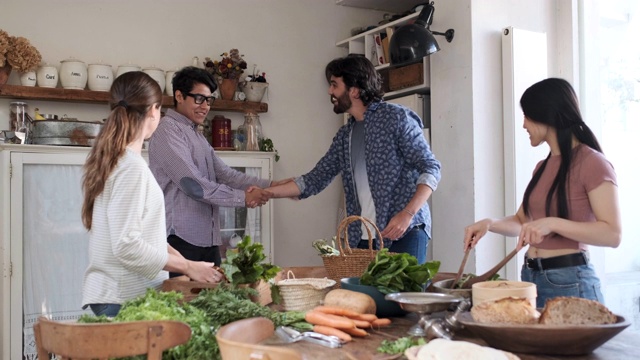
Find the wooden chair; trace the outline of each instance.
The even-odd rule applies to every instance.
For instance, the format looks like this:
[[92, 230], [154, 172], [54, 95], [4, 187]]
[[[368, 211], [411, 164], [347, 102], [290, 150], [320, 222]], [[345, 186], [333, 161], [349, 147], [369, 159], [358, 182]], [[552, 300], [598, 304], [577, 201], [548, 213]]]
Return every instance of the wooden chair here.
[[220, 350], [221, 356], [223, 360], [247, 360], [251, 359], [272, 360], [302, 360], [302, 355], [295, 350], [282, 347], [263, 345], [259, 344], [270, 337], [274, 334], [274, 325], [272, 321], [266, 318], [259, 317], [235, 321], [223, 326], [217, 332], [216, 337]]
[[34, 332], [39, 359], [49, 359], [49, 353], [53, 353], [65, 359], [105, 359], [147, 354], [147, 359], [161, 360], [162, 352], [167, 349], [187, 342], [191, 336], [191, 329], [187, 324], [176, 321], [142, 321], [115, 323], [105, 323], [87, 324], [52, 321], [44, 317], [40, 317], [34, 327]]

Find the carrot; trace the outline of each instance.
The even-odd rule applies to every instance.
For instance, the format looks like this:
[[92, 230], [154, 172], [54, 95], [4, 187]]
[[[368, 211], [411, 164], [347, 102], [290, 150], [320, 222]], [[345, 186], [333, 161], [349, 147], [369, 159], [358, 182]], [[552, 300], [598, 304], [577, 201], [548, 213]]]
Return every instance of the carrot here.
[[328, 326], [339, 329], [351, 329], [356, 327], [355, 323], [350, 319], [345, 317], [314, 311], [308, 311], [305, 315], [305, 320], [310, 323], [316, 325], [321, 325]]
[[348, 329], [340, 329], [350, 335], [361, 337], [364, 337], [369, 335], [368, 332], [363, 329], [357, 328], [352, 328]]
[[371, 322], [362, 320], [355, 319], [351, 319], [358, 328], [362, 328], [364, 329], [369, 328], [372, 326]]
[[359, 316], [351, 318], [354, 319], [359, 320], [363, 320], [368, 322], [372, 322], [378, 319], [376, 315], [374, 314], [359, 314]]
[[324, 313], [329, 314], [344, 316], [351, 318], [358, 318], [359, 315], [361, 315], [360, 313], [344, 308], [329, 306], [318, 306], [313, 309], [315, 311], [319, 311]]
[[377, 316], [374, 314], [366, 314], [360, 313], [347, 309], [338, 307], [326, 306], [317, 306], [312, 310], [322, 312], [328, 314], [338, 315], [347, 317], [351, 319], [357, 320], [361, 320], [371, 322], [377, 319]]
[[379, 318], [371, 322], [371, 326], [374, 327], [381, 327], [388, 326], [391, 324], [391, 320], [387, 318]]
[[331, 336], [335, 336], [342, 340], [343, 341], [347, 342], [352, 341], [352, 337], [348, 334], [341, 330], [332, 327], [320, 325], [314, 325], [313, 330], [315, 332], [326, 335]]

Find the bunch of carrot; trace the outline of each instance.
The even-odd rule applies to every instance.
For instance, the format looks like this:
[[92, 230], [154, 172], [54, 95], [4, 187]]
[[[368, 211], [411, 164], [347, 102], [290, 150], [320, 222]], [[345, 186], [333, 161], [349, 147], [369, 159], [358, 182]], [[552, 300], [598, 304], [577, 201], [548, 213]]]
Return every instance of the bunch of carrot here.
[[368, 335], [367, 329], [391, 325], [391, 320], [387, 318], [379, 318], [373, 314], [363, 314], [339, 307], [323, 306], [318, 306], [306, 313], [305, 320], [314, 326], [313, 331], [326, 335], [332, 335], [337, 337], [346, 342], [351, 341], [353, 336], [360, 337], [364, 337]]

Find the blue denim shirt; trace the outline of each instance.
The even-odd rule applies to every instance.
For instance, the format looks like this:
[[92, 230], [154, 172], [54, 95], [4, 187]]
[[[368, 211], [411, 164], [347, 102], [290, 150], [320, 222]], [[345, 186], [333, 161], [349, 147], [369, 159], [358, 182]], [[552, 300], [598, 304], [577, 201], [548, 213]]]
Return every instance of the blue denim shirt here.
[[[376, 211], [375, 223], [381, 230], [385, 228], [390, 219], [403, 209], [415, 194], [418, 184], [425, 184], [435, 191], [440, 180], [440, 163], [432, 153], [423, 133], [421, 120], [416, 113], [404, 106], [385, 102], [374, 102], [369, 105], [364, 116], [365, 140], [365, 157], [368, 179]], [[301, 199], [317, 194], [327, 187], [337, 175], [341, 175], [346, 199], [346, 210], [348, 215], [359, 215], [361, 211], [357, 196], [351, 165], [350, 146], [351, 133], [355, 119], [351, 116], [347, 123], [339, 129], [326, 153], [309, 173], [294, 179], [301, 191]], [[431, 237], [431, 216], [427, 202], [423, 206], [415, 215], [408, 228], [424, 223], [427, 234]], [[354, 249], [362, 237], [360, 223], [356, 222], [349, 225], [349, 244]], [[391, 244], [391, 240], [384, 240], [384, 246], [388, 248]]]

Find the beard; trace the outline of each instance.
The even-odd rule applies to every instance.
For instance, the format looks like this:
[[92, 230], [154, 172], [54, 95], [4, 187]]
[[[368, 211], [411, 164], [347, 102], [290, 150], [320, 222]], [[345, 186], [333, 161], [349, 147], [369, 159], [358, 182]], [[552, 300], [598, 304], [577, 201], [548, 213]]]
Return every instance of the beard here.
[[343, 93], [343, 94], [336, 98], [337, 102], [334, 105], [333, 111], [337, 114], [342, 114], [346, 112], [352, 105], [352, 103], [347, 92]]

